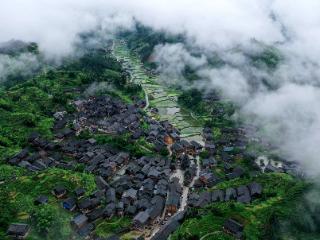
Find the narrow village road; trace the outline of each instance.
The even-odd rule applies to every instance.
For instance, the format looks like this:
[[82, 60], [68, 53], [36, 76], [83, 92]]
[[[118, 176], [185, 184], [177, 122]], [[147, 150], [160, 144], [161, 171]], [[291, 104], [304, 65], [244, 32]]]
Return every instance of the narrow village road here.
[[184, 186], [184, 171], [179, 168], [172, 174], [170, 179], [177, 178], [179, 179], [179, 182], [182, 188], [182, 193], [181, 198], [180, 209], [179, 207], [178, 212], [183, 211], [185, 209], [187, 202], [188, 195], [189, 189], [189, 187]]
[[189, 188], [192, 188], [193, 187], [196, 180], [199, 179], [200, 175], [201, 166], [200, 163], [200, 157], [198, 156], [196, 156], [196, 161], [197, 169], [196, 167], [197, 171], [196, 169], [196, 175], [193, 179], [189, 186]]
[[146, 105], [143, 110], [146, 111], [147, 111], [148, 107], [149, 109], [150, 102], [149, 104], [149, 99], [148, 94], [145, 89], [143, 89], [145, 96]]

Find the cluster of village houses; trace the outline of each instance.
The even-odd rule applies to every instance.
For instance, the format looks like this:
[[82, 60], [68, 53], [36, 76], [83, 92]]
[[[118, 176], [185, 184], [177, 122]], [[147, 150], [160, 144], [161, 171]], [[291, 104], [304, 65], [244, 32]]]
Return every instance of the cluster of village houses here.
[[[40, 171], [50, 167], [57, 167], [67, 169], [76, 169], [79, 163], [85, 166], [84, 171], [96, 174], [97, 191], [88, 195], [82, 186], [70, 192], [63, 186], [56, 186], [52, 191], [53, 195], [61, 201], [62, 208], [75, 213], [71, 223], [75, 230], [82, 236], [90, 236], [98, 220], [115, 216], [130, 216], [133, 220], [133, 229], [143, 230], [166, 220], [166, 222], [152, 238], [156, 240], [167, 239], [170, 233], [177, 229], [183, 219], [185, 211], [179, 211], [183, 185], [188, 186], [196, 174], [197, 167], [195, 158], [204, 147], [208, 153], [208, 158], [201, 160], [201, 169], [199, 178], [195, 180], [194, 189], [189, 195], [188, 206], [193, 207], [202, 207], [213, 202], [235, 200], [242, 203], [250, 203], [252, 199], [261, 196], [262, 188], [260, 184], [254, 183], [224, 190], [211, 191], [207, 190], [198, 193], [198, 189], [209, 189], [222, 180], [214, 175], [212, 168], [218, 163], [214, 156], [217, 148], [222, 148], [221, 159], [225, 164], [226, 178], [231, 179], [241, 177], [244, 173], [244, 168], [231, 166], [233, 156], [230, 152], [235, 148], [243, 149], [246, 143], [239, 137], [214, 142], [211, 128], [205, 128], [203, 134], [205, 141], [205, 147], [194, 141], [189, 142], [179, 138], [179, 130], [175, 128], [167, 121], [157, 121], [143, 114], [141, 110], [145, 105], [143, 101], [130, 105], [109, 96], [100, 96], [74, 102], [78, 112], [71, 116], [63, 112], [59, 112], [54, 115], [56, 120], [54, 128], [55, 136], [55, 142], [46, 140], [36, 133], [31, 134], [28, 140], [31, 145], [9, 160], [10, 164], [21, 166], [31, 171]], [[93, 132], [101, 132], [113, 135], [130, 133], [132, 141], [142, 137], [154, 145], [156, 152], [166, 148], [172, 156], [168, 157], [154, 156], [147, 156], [136, 158], [125, 152], [120, 151], [109, 146], [98, 144], [95, 139], [79, 139], [74, 137], [86, 129]], [[24, 238], [29, 228], [26, 224], [12, 224], [8, 231], [9, 235]], [[243, 226], [230, 218], [225, 224], [224, 229], [236, 236], [242, 236]], [[170, 177], [177, 167], [183, 170], [185, 182], [181, 184], [178, 178]], [[35, 204], [46, 204], [49, 196], [40, 196], [35, 200]], [[149, 124], [147, 129], [142, 127], [142, 122]], [[242, 131], [237, 128], [236, 133], [241, 135]]]
[[189, 206], [196, 207], [204, 207], [210, 203], [219, 202], [224, 202], [234, 200], [238, 202], [246, 204], [250, 203], [253, 199], [261, 196], [262, 192], [262, 186], [258, 183], [254, 182], [247, 185], [242, 185], [238, 187], [234, 188], [231, 187], [224, 190], [204, 191], [200, 193], [195, 192], [191, 193], [188, 200], [189, 202]]

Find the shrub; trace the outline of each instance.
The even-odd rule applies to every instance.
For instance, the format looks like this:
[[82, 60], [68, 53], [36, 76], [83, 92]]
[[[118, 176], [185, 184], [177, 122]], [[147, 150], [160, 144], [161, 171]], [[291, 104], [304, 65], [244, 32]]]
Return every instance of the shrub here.
[[48, 232], [50, 228], [53, 224], [55, 220], [55, 210], [52, 205], [47, 204], [49, 205], [41, 205], [37, 208], [35, 210], [33, 216], [35, 223], [36, 228], [38, 232], [44, 234]]

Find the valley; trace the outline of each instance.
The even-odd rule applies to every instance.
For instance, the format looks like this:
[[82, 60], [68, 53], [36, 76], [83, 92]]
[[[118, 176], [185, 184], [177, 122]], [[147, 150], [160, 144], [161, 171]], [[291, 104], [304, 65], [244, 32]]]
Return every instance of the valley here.
[[[89, 50], [89, 55], [61, 69], [41, 74], [28, 82], [6, 90], [2, 102], [2, 123], [8, 122], [3, 131], [19, 127], [23, 132], [15, 132], [9, 139], [17, 144], [10, 148], [3, 147], [1, 156], [3, 173], [0, 189], [12, 197], [2, 203], [9, 206], [6, 216], [9, 220], [2, 220], [10, 230], [3, 229], [1, 234], [19, 234], [17, 229], [23, 229], [26, 239], [40, 239], [45, 236], [49, 239], [58, 234], [60, 239], [148, 239], [153, 240], [178, 239], [206, 239], [218, 235], [220, 239], [259, 239], [267, 233], [257, 230], [263, 227], [277, 209], [290, 209], [286, 199], [293, 197], [306, 186], [289, 174], [294, 168], [287, 163], [278, 164], [277, 160], [269, 160], [264, 156], [270, 149], [261, 150], [260, 140], [248, 134], [247, 128], [231, 119], [232, 106], [224, 99], [207, 99], [204, 110], [196, 113], [179, 103], [179, 98], [184, 92], [164, 84], [158, 75], [147, 70], [137, 54], [128, 48], [125, 39], [116, 39], [105, 49]], [[43, 125], [42, 121], [26, 122], [12, 121], [14, 115], [12, 110], [28, 112], [36, 119], [45, 119], [49, 124]], [[42, 101], [26, 107], [16, 99], [32, 99], [35, 87], [42, 95]], [[34, 186], [37, 191], [26, 192], [19, 186], [28, 187]], [[45, 219], [46, 225], [37, 225], [37, 219]], [[63, 233], [54, 227], [64, 224]], [[68, 93], [67, 98], [61, 98], [60, 92]], [[23, 191], [22, 195], [16, 195], [16, 191]], [[17, 211], [11, 211], [18, 203]], [[99, 85], [108, 87], [99, 90]], [[88, 93], [95, 86], [95, 91]], [[258, 216], [262, 221], [255, 221]]]

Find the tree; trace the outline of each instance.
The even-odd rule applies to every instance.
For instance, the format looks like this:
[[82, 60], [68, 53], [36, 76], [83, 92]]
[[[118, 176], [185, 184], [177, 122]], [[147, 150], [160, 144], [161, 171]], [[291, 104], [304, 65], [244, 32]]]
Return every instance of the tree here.
[[195, 89], [191, 89], [191, 90], [184, 91], [178, 98], [178, 102], [185, 107], [191, 109], [192, 111], [199, 112], [203, 111], [202, 106], [202, 94], [199, 90]]
[[47, 234], [50, 228], [53, 224], [55, 220], [55, 210], [51, 205], [47, 204], [48, 205], [40, 205], [34, 212], [33, 217], [35, 222], [36, 228], [38, 232], [43, 234]]
[[106, 69], [104, 72], [104, 77], [107, 81], [108, 82], [113, 83], [116, 87], [120, 89], [123, 88], [126, 83], [126, 79], [122, 75], [121, 73], [110, 69]]
[[11, 202], [9, 197], [8, 197], [10, 194], [9, 190], [3, 186], [0, 189], [1, 194], [0, 195], [0, 213], [1, 211], [0, 218], [0, 230], [5, 232], [7, 229], [9, 223], [12, 222], [17, 213], [17, 211], [13, 203]]

